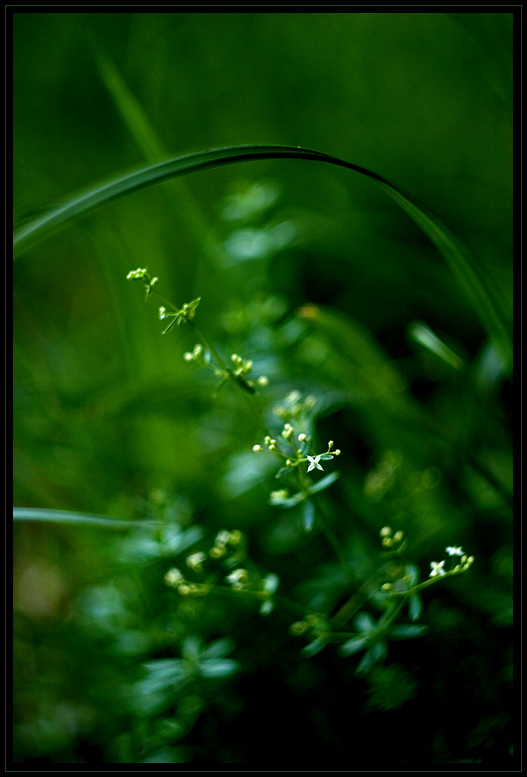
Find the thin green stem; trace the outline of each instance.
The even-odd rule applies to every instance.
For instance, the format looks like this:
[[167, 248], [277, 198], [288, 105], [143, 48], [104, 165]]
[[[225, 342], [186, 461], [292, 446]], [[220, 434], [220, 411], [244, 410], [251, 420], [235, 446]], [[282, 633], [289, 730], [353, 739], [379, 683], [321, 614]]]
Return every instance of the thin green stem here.
[[384, 578], [377, 573], [369, 578], [348, 600], [335, 614], [331, 619], [333, 626], [340, 628], [360, 609], [373, 593], [377, 591], [379, 586]]
[[441, 575], [436, 576], [416, 585], [404, 592], [392, 592], [390, 596], [399, 598], [409, 596], [417, 592], [433, 585], [448, 577], [458, 575], [468, 571], [469, 567], [468, 565], [457, 570], [451, 570]]
[[379, 618], [378, 626], [384, 630], [387, 630], [390, 625], [397, 617], [405, 603], [408, 595], [408, 591], [405, 595], [397, 605], [386, 611], [380, 619]]
[[350, 580], [350, 571], [346, 559], [341, 550], [341, 545], [333, 531], [330, 527], [327, 521], [318, 499], [316, 500], [317, 508], [317, 515], [320, 526], [328, 542], [331, 546], [344, 572], [347, 579]]

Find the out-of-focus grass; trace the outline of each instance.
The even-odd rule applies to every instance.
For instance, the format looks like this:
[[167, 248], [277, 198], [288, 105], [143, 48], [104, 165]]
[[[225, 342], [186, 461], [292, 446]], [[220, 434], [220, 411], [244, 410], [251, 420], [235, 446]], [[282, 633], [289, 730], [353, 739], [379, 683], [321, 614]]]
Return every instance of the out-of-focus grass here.
[[[129, 269], [147, 266], [176, 305], [200, 295], [199, 324], [224, 353], [241, 352], [272, 378], [259, 400], [270, 423], [270, 407], [294, 388], [318, 397], [317, 436], [341, 447], [340, 479], [327, 498], [331, 523], [357, 581], [376, 559], [376, 533], [386, 523], [405, 530], [422, 573], [446, 544], [460, 543], [478, 558], [470, 575], [436, 595], [426, 612], [431, 635], [417, 645], [402, 643], [392, 658], [402, 679], [397, 694], [382, 666], [370, 680], [356, 681], [350, 661], [330, 656], [300, 659], [287, 615], [278, 610], [263, 622], [249, 609], [216, 604], [174, 619], [173, 600], [161, 582], [171, 556], [146, 562], [148, 541], [85, 527], [18, 523], [15, 532], [15, 753], [18, 761], [133, 762], [140, 757], [207, 765], [243, 761], [257, 753], [296, 752], [309, 731], [315, 759], [328, 752], [326, 766], [348, 759], [351, 729], [356, 760], [366, 759], [372, 732], [382, 725], [395, 763], [508, 758], [510, 741], [512, 527], [509, 514], [512, 481], [510, 383], [465, 292], [413, 223], [370, 182], [329, 166], [262, 161], [185, 178], [189, 198], [182, 210], [166, 185], [133, 194], [35, 247], [14, 265], [14, 504], [140, 520], [165, 518], [212, 533], [225, 527], [245, 530], [258, 563], [280, 575], [283, 589], [321, 609], [336, 603], [345, 589], [329, 544], [305, 540], [299, 514], [268, 507], [274, 471], [249, 451], [258, 436], [227, 386], [213, 403], [214, 381], [184, 365], [181, 355], [196, 342], [184, 327], [162, 338], [154, 304], [144, 305], [140, 290], [124, 280]], [[17, 225], [78, 189], [154, 159], [239, 143], [275, 143], [315, 148], [375, 170], [415, 194], [471, 248], [509, 307], [512, 302], [511, 209], [511, 13], [14, 13], [14, 210]], [[179, 702], [177, 733], [146, 732], [120, 697], [137, 686], [139, 662], [171, 654], [183, 621], [210, 641], [230, 633], [244, 672], [218, 694], [205, 683]], [[155, 136], [148, 149], [123, 118], [124, 87], [112, 97], [93, 46], [109, 57]], [[459, 360], [449, 363], [415, 336], [425, 324]], [[256, 698], [281, 704], [273, 724], [265, 721]], [[400, 714], [421, 732], [420, 742], [408, 741]], [[257, 181], [269, 204], [258, 210]], [[324, 708], [331, 731], [316, 712]], [[427, 733], [417, 724], [430, 715]]]

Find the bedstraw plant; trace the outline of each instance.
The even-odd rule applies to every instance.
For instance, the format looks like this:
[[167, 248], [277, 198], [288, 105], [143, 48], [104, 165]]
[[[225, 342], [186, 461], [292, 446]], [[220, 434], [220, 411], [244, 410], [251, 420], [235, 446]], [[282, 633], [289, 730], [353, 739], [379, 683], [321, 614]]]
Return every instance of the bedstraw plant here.
[[[129, 271], [126, 278], [142, 288], [145, 303], [156, 306], [162, 332], [188, 376], [187, 432], [178, 445], [178, 461], [200, 470], [193, 494], [154, 483], [140, 498], [140, 517], [128, 520], [52, 510], [14, 508], [17, 521], [42, 521], [126, 532], [98, 550], [100, 582], [81, 589], [72, 616], [74, 639], [105, 656], [104, 672], [89, 671], [78, 709], [99, 710], [88, 723], [79, 714], [79, 730], [98, 742], [104, 762], [213, 764], [199, 750], [215, 715], [227, 721], [221, 731], [232, 730], [262, 671], [265, 680], [285, 673], [293, 689], [306, 687], [326, 704], [325, 684], [354, 688], [371, 698], [361, 706], [354, 702], [352, 724], [367, 712], [378, 714], [398, 710], [419, 694], [412, 667], [436, 662], [441, 630], [466, 634], [456, 607], [450, 611], [439, 594], [471, 599], [480, 580], [470, 545], [470, 520], [455, 504], [472, 486], [455, 483], [456, 466], [493, 492], [500, 506], [510, 501], [510, 491], [492, 466], [438, 414], [436, 419], [413, 397], [397, 367], [370, 332], [340, 310], [309, 303], [290, 313], [268, 276], [248, 300], [232, 299], [202, 322], [202, 311], [211, 300], [198, 287], [189, 302], [169, 299], [162, 274], [143, 266]], [[72, 220], [133, 191], [192, 172], [255, 159], [292, 159], [337, 165], [375, 180], [431, 239], [466, 292], [486, 332], [488, 352], [505, 375], [511, 360], [510, 328], [500, 296], [471, 255], [444, 225], [409, 195], [377, 174], [326, 154], [294, 147], [245, 146], [213, 150], [153, 164], [77, 195], [20, 228], [14, 246], [20, 254]], [[276, 187], [262, 182], [227, 202], [224, 221], [232, 226], [215, 255], [222, 272], [251, 260], [266, 268], [271, 258], [291, 246], [298, 227], [275, 211]], [[454, 381], [466, 365], [454, 343], [448, 344], [425, 323], [409, 321], [409, 339]], [[18, 728], [18, 754], [55, 752], [37, 723]], [[355, 414], [355, 436], [375, 441], [359, 467], [349, 420], [342, 417], [351, 408]], [[147, 408], [155, 391], [138, 395], [138, 406]], [[54, 748], [68, 752], [66, 733]], [[105, 707], [106, 679], [114, 691]], [[246, 751], [221, 758], [249, 759]], [[200, 489], [210, 489], [199, 509]], [[452, 492], [442, 485], [452, 477]], [[114, 570], [105, 582], [106, 567]]]

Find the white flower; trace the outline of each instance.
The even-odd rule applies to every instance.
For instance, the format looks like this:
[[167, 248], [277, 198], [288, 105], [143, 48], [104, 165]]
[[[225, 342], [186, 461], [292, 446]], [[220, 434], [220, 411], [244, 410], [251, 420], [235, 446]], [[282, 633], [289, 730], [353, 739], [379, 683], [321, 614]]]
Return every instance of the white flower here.
[[187, 566], [195, 570], [200, 571], [202, 563], [206, 558], [204, 552], [197, 552], [187, 557], [186, 562]]
[[314, 457], [307, 455], [307, 459], [309, 460], [310, 464], [307, 471], [309, 472], [314, 469], [316, 468], [323, 471], [323, 467], [319, 464], [321, 456], [322, 455], [318, 455]]
[[446, 548], [446, 551], [449, 556], [458, 556], [462, 557], [464, 554], [462, 547], [458, 546], [450, 546]]
[[226, 545], [229, 541], [231, 535], [229, 531], [225, 530], [221, 530], [217, 535], [215, 541], [215, 546], [222, 546]]
[[225, 577], [226, 581], [231, 584], [238, 584], [247, 582], [249, 577], [247, 570], [241, 568], [235, 570]]
[[443, 568], [445, 561], [443, 560], [439, 562], [432, 561], [431, 564], [432, 571], [430, 573], [430, 577], [440, 576], [446, 574]]
[[175, 587], [184, 582], [184, 578], [180, 570], [176, 568], [172, 568], [165, 574], [164, 579], [165, 583], [169, 586], [173, 586]]

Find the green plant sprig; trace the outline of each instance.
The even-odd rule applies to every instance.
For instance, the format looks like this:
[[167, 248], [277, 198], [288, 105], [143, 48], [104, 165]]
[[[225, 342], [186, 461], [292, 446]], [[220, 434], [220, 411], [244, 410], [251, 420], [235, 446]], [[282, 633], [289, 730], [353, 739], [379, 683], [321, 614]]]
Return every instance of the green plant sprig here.
[[[356, 670], [357, 674], [364, 674], [376, 663], [384, 659], [387, 653], [389, 641], [424, 636], [428, 627], [415, 624], [394, 625], [407, 605], [411, 621], [417, 620], [422, 612], [422, 605], [419, 592], [442, 579], [468, 571], [475, 559], [465, 554], [461, 547], [452, 546], [446, 548], [446, 552], [453, 559], [450, 571], [444, 569], [445, 561], [431, 562], [431, 571], [428, 580], [418, 584], [419, 569], [414, 565], [401, 563], [395, 566], [390, 562], [363, 584], [333, 616], [314, 620], [309, 616], [291, 626], [291, 633], [298, 636], [304, 634], [312, 641], [301, 651], [307, 656], [315, 655], [330, 643], [342, 643], [338, 654], [347, 657], [364, 649], [365, 653]], [[389, 557], [402, 555], [406, 542], [403, 531], [392, 532], [391, 527], [385, 527], [380, 531], [383, 548], [389, 551]], [[376, 622], [369, 613], [360, 610], [369, 599], [377, 599], [377, 604], [386, 609]], [[355, 631], [342, 631], [342, 627], [354, 616]], [[391, 582], [382, 582], [387, 576]], [[455, 557], [460, 557], [457, 564]]]
[[[177, 325], [187, 324], [192, 327], [205, 350], [205, 354], [210, 354], [215, 364], [203, 354], [202, 348], [198, 347], [184, 355], [185, 360], [189, 362], [193, 361], [212, 370], [220, 379], [220, 383], [216, 389], [215, 396], [226, 382], [231, 381], [235, 389], [247, 408], [256, 426], [260, 432], [265, 433], [266, 429], [260, 417], [242, 389], [251, 394], [257, 393], [253, 381], [244, 377], [246, 373], [250, 371], [252, 364], [251, 360], [244, 361], [234, 353], [233, 358], [237, 363], [239, 359], [243, 364], [236, 363], [234, 369], [229, 366], [203, 332], [195, 325], [194, 320], [196, 310], [201, 300], [201, 296], [195, 299], [179, 308], [161, 294], [155, 287], [159, 279], [150, 275], [147, 268], [139, 268], [128, 273], [127, 280], [141, 280], [145, 288], [145, 302], [149, 301], [151, 294], [155, 294], [172, 310], [168, 311], [165, 306], [161, 306], [158, 311], [160, 320], [171, 319], [161, 334], [166, 334]], [[268, 384], [268, 379], [264, 376], [260, 376], [256, 381], [257, 386], [263, 387]]]
[[[306, 531], [311, 531], [314, 523], [315, 511], [311, 496], [332, 484], [339, 473], [331, 473], [314, 485], [307, 474], [314, 469], [324, 470], [320, 462], [332, 459], [340, 454], [340, 450], [333, 451], [333, 441], [329, 442], [326, 452], [319, 454], [313, 449], [306, 433], [298, 434], [298, 445], [294, 438], [294, 427], [289, 423], [285, 424], [280, 437], [288, 444], [293, 454], [284, 452], [277, 446], [277, 441], [268, 434], [260, 414], [256, 410], [248, 395], [255, 393], [254, 382], [246, 377], [253, 367], [252, 360], [245, 360], [237, 354], [230, 355], [234, 367], [229, 366], [203, 333], [195, 325], [194, 319], [201, 297], [197, 298], [179, 308], [163, 296], [157, 288], [158, 278], [151, 276], [147, 268], [139, 268], [129, 272], [126, 279], [141, 281], [145, 288], [145, 303], [154, 294], [164, 302], [158, 312], [160, 319], [171, 319], [162, 334], [167, 333], [177, 325], [187, 324], [193, 328], [201, 342], [183, 356], [185, 360], [208, 368], [221, 380], [214, 395], [230, 380], [249, 412], [258, 430], [264, 437], [269, 450], [280, 459], [282, 466], [276, 477], [281, 477], [295, 473], [298, 491], [292, 498], [279, 491], [271, 493], [271, 503], [285, 507], [304, 503], [303, 523]], [[320, 517], [320, 526], [346, 573], [347, 567], [338, 542], [325, 521]], [[261, 375], [255, 382], [261, 387], [267, 385], [268, 379]], [[262, 451], [262, 445], [254, 445], [253, 451]], [[308, 463], [307, 472], [302, 465]]]

